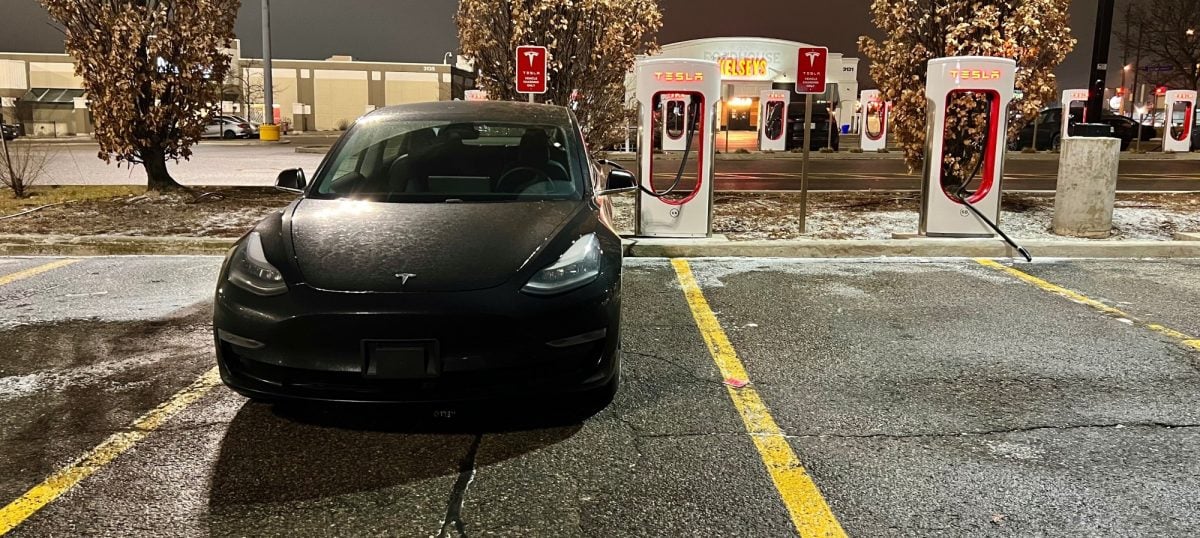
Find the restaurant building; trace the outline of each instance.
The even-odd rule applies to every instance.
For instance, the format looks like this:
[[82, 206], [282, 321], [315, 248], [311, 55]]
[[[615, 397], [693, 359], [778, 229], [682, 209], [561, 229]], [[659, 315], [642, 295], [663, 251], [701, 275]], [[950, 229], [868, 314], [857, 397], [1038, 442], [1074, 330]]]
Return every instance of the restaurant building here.
[[[716, 61], [720, 65], [723, 81], [721, 127], [733, 130], [756, 130], [758, 125], [759, 98], [763, 90], [778, 89], [794, 90], [799, 48], [812, 45], [794, 41], [767, 38], [745, 37], [716, 37], [679, 42], [663, 45], [656, 57], [684, 58]], [[832, 104], [837, 110], [839, 125], [846, 128], [854, 123], [859, 86], [858, 79], [859, 58], [846, 58], [840, 53], [830, 51], [828, 58], [827, 93], [816, 98], [817, 103]], [[803, 101], [803, 96], [793, 94], [793, 101]], [[632, 80], [629, 89], [634, 90]]]

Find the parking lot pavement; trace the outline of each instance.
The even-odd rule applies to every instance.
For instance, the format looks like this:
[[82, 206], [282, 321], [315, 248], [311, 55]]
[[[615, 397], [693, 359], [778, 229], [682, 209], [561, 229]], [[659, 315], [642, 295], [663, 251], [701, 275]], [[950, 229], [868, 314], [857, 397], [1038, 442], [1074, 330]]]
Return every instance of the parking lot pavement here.
[[[623, 386], [611, 406], [584, 420], [553, 401], [512, 402], [492, 407], [444, 406], [433, 408], [281, 407], [249, 402], [219, 386], [174, 395], [211, 368], [210, 295], [219, 258], [0, 259], [0, 504], [62, 493], [35, 511], [0, 508], [0, 526], [16, 524], [14, 535], [502, 535], [607, 536], [694, 535], [782, 536], [826, 505], [849, 535], [1188, 535], [1200, 525], [1200, 506], [1193, 493], [1200, 484], [1200, 352], [1144, 325], [1155, 321], [1194, 333], [1185, 314], [1198, 289], [1184, 277], [1196, 262], [1078, 261], [1017, 266], [1098, 301], [1116, 301], [1139, 322], [1124, 321], [974, 261], [628, 260], [625, 277]], [[130, 433], [138, 436], [106, 457], [71, 463], [106, 440]], [[44, 479], [64, 468], [87, 473], [72, 488]], [[177, 413], [129, 427], [140, 414]], [[730, 365], [744, 367], [744, 379], [727, 379]], [[789, 476], [816, 486], [804, 492]], [[793, 467], [769, 465], [794, 457]]]
[[[266, 146], [234, 146], [207, 144], [203, 142], [193, 148], [193, 154], [189, 159], [167, 165], [174, 179], [185, 185], [240, 186], [271, 186], [280, 171], [289, 168], [302, 168], [311, 176], [324, 156], [319, 154], [300, 154], [290, 145]], [[95, 146], [46, 147], [45, 151], [51, 152], [43, 178], [38, 184], [49, 185], [146, 185], [146, 178], [144, 168], [107, 164], [97, 158]]]

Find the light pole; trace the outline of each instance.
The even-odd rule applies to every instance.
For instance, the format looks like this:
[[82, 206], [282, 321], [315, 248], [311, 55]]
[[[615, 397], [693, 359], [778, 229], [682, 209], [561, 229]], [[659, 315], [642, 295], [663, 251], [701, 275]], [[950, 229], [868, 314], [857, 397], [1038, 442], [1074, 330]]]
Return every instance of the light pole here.
[[1126, 87], [1126, 80], [1128, 72], [1132, 69], [1131, 65], [1127, 64], [1122, 69], [1120, 90], [1121, 96], [1120, 109], [1118, 114], [1122, 115], [1126, 115], [1126, 104], [1128, 91]]
[[264, 112], [264, 119], [263, 123], [267, 125], [274, 125], [273, 100], [273, 88], [272, 65], [270, 30], [270, 0], [262, 0], [262, 28], [263, 50]]

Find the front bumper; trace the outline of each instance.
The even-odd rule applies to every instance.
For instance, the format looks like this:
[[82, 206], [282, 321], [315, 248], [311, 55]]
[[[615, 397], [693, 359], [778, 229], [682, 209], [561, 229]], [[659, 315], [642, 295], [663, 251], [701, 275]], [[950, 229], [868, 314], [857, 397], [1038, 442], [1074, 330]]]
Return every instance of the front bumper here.
[[[602, 280], [558, 297], [530, 297], [507, 288], [449, 293], [353, 294], [320, 291], [298, 285], [279, 297], [260, 297], [223, 283], [218, 291], [213, 319], [217, 356], [223, 381], [238, 392], [251, 397], [333, 401], [428, 402], [467, 401], [568, 393], [603, 388], [619, 373], [620, 280]], [[419, 342], [429, 346], [430, 373], [421, 377], [382, 378], [369, 374], [368, 342]]]

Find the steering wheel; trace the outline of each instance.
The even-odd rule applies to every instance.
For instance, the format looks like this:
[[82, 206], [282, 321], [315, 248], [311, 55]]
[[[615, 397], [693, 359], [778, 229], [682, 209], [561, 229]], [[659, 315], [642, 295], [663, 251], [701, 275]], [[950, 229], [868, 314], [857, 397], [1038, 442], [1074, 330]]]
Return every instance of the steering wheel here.
[[552, 177], [547, 173], [541, 169], [529, 166], [518, 166], [503, 173], [497, 181], [495, 189], [498, 192], [507, 192], [502, 188], [506, 179], [518, 172], [531, 172], [535, 175], [533, 180], [528, 180], [528, 182], [535, 182], [544, 180], [549, 182], [553, 181]]

